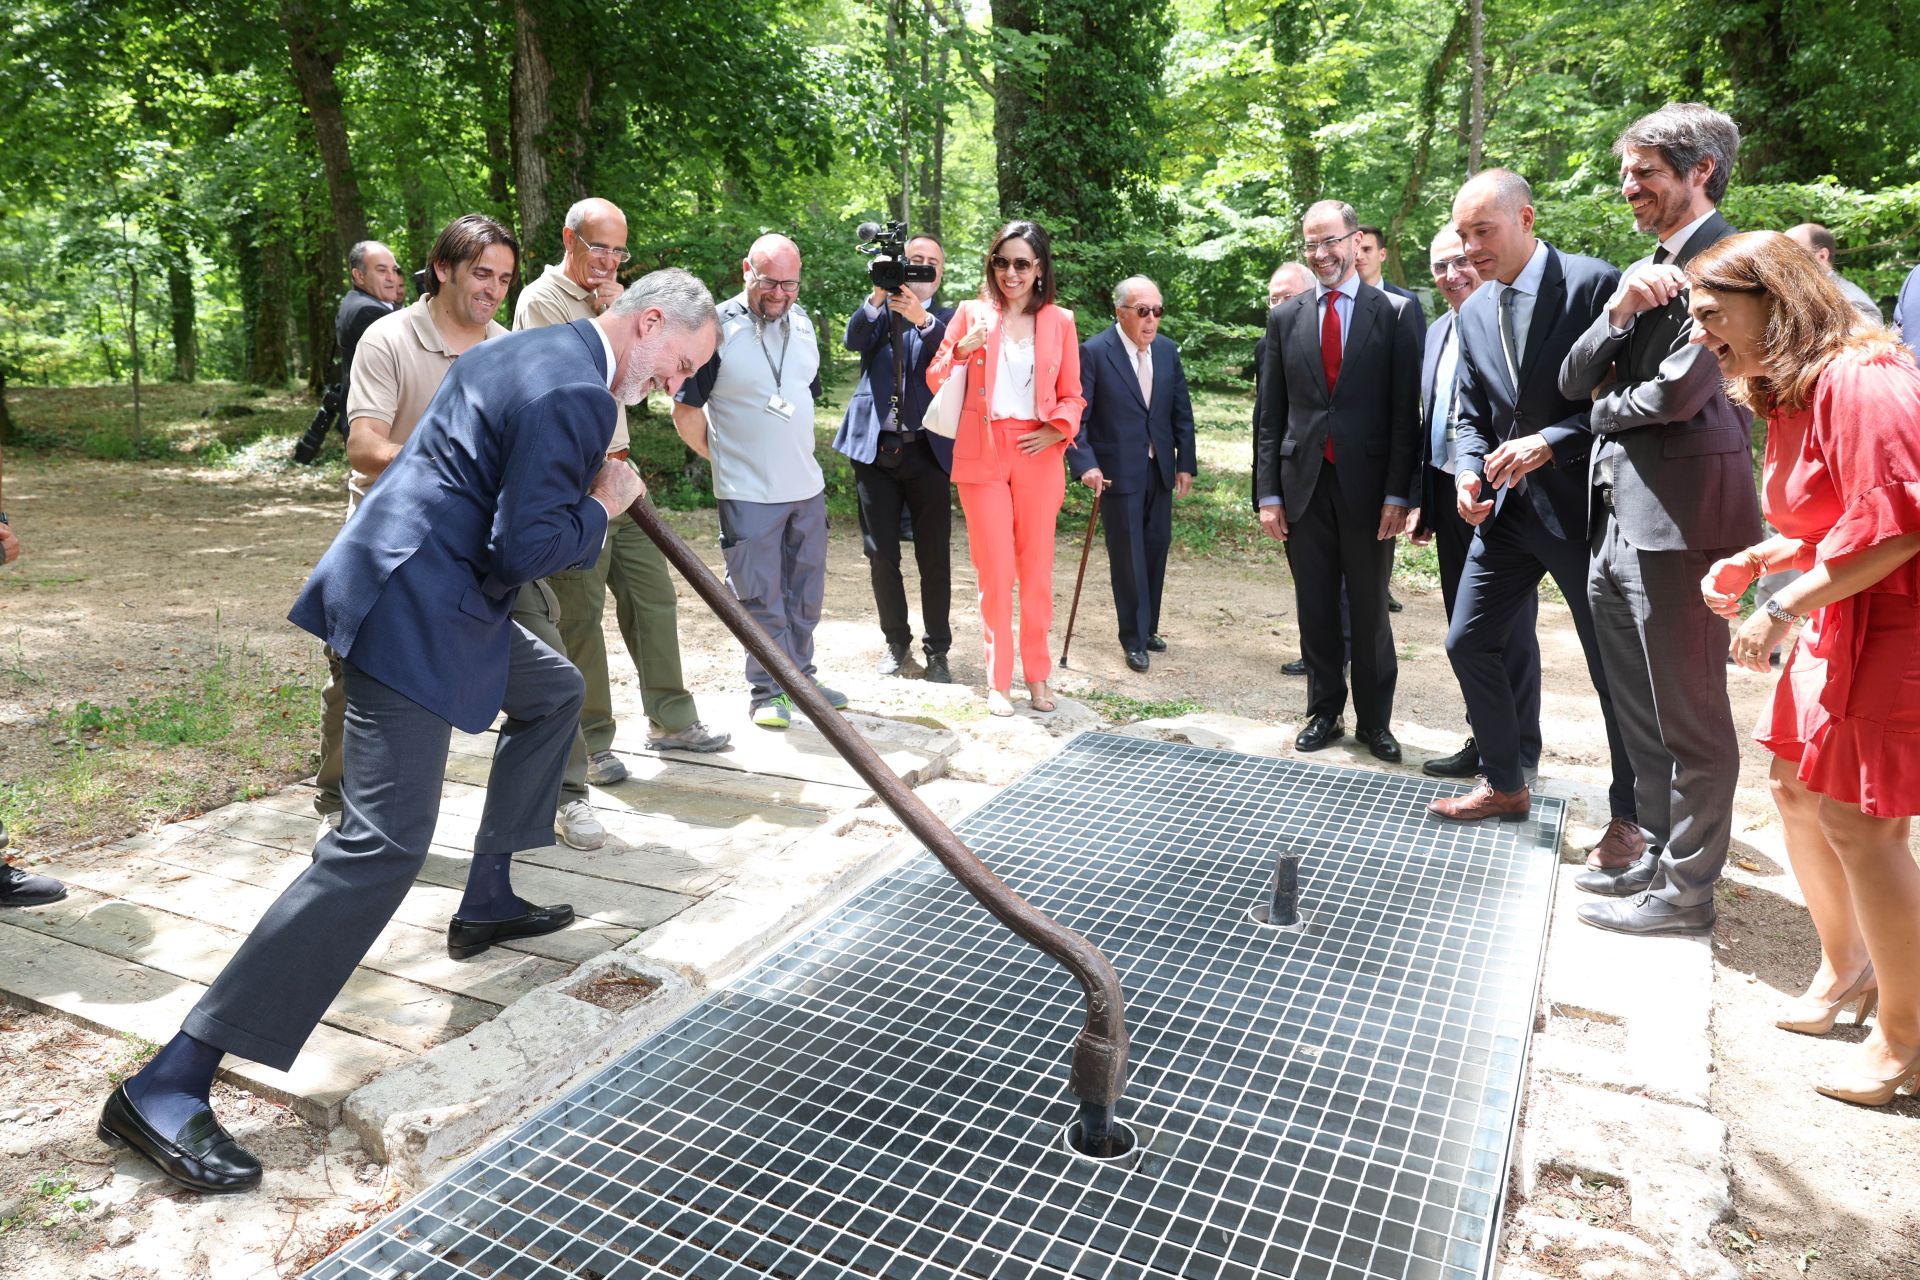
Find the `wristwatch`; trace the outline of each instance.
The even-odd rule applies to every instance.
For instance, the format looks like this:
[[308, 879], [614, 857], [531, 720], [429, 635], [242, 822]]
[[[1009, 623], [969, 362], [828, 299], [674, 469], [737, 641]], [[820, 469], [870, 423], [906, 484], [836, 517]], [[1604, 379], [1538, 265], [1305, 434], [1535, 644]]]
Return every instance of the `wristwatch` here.
[[1804, 615], [1796, 614], [1788, 610], [1779, 603], [1777, 599], [1769, 599], [1765, 606], [1765, 611], [1768, 616], [1776, 620], [1790, 624], [1796, 623], [1804, 620]]

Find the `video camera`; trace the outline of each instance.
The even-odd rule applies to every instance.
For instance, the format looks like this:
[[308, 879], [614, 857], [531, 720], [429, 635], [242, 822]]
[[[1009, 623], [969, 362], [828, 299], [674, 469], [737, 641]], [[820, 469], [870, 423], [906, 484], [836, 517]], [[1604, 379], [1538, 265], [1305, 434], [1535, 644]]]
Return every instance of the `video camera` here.
[[936, 268], [930, 264], [912, 264], [906, 261], [907, 225], [904, 221], [890, 221], [884, 225], [874, 222], [863, 222], [857, 230], [859, 252], [873, 256], [868, 266], [870, 280], [874, 287], [892, 294], [910, 282], [931, 283], [937, 279]]
[[333, 425], [344, 409], [342, 385], [336, 382], [326, 388], [322, 404], [301, 439], [296, 443], [293, 454], [296, 463], [312, 464], [317, 458]]

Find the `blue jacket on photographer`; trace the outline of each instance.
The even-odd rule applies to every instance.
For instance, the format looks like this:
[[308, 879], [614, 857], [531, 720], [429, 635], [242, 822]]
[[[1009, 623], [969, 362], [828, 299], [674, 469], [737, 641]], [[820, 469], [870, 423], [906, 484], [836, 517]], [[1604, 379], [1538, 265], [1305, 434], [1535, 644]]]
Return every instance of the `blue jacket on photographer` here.
[[[944, 251], [936, 238], [922, 234], [905, 243], [907, 264], [932, 268], [932, 280], [908, 283], [891, 295], [876, 286], [849, 320], [844, 345], [861, 356], [861, 377], [832, 446], [853, 463], [862, 535], [887, 652], [879, 667], [880, 674], [912, 676], [912, 628], [900, 566], [900, 542], [911, 537], [920, 578], [926, 680], [950, 682], [946, 655], [952, 640], [950, 620], [951, 470], [953, 442], [921, 427], [933, 401], [925, 373], [942, 341], [954, 308], [934, 306], [944, 268]], [[894, 420], [896, 377], [896, 329], [906, 373], [898, 420]]]

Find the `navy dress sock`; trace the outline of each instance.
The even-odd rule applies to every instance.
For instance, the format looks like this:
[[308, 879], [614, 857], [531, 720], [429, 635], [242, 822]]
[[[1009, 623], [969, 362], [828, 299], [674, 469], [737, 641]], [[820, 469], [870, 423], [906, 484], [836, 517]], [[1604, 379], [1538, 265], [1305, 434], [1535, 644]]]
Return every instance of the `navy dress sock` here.
[[508, 854], [490, 854], [473, 856], [463, 899], [455, 914], [462, 920], [472, 922], [494, 922], [513, 919], [527, 913], [527, 905], [513, 891], [511, 884], [512, 855]]
[[139, 1072], [122, 1084], [130, 1103], [155, 1131], [171, 1140], [189, 1120], [210, 1106], [210, 1089], [224, 1052], [180, 1032]]

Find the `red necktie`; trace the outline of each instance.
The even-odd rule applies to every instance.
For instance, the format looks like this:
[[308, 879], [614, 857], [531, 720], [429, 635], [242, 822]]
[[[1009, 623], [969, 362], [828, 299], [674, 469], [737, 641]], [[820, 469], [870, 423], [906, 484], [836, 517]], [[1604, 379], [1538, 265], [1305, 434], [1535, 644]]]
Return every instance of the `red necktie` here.
[[[1336, 290], [1326, 293], [1321, 340], [1322, 348], [1321, 353], [1329, 397], [1334, 393], [1342, 363], [1341, 328], [1336, 304], [1340, 295]], [[1330, 431], [1324, 447], [1324, 459], [1331, 464], [1336, 459]]]

